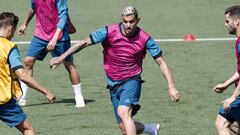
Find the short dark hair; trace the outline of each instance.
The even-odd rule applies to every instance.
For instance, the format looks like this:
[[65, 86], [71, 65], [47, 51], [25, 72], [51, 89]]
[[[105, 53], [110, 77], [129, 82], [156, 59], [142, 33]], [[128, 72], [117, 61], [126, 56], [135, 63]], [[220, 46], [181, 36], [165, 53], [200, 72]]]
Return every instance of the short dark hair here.
[[232, 6], [226, 9], [225, 11], [225, 15], [228, 14], [229, 14], [230, 17], [235, 17], [240, 18], [240, 5], [235, 5], [233, 6]]
[[10, 12], [2, 12], [0, 15], [0, 28], [8, 26], [11, 26], [16, 27], [18, 23], [19, 19], [18, 16], [17, 16], [14, 14]]

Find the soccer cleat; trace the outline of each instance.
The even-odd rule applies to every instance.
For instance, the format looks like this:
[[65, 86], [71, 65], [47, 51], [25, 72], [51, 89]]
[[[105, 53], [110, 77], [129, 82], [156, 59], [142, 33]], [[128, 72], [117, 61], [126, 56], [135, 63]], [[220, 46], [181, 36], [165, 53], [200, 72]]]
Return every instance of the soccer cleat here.
[[160, 128], [160, 124], [158, 123], [156, 124], [154, 124], [154, 130], [152, 134], [149, 135], [158, 135], [159, 133]]
[[24, 99], [20, 99], [18, 102], [19, 105], [23, 107], [24, 106], [26, 106], [26, 100]]
[[75, 96], [75, 100], [76, 104], [75, 107], [85, 107], [85, 102], [82, 95], [77, 95]]

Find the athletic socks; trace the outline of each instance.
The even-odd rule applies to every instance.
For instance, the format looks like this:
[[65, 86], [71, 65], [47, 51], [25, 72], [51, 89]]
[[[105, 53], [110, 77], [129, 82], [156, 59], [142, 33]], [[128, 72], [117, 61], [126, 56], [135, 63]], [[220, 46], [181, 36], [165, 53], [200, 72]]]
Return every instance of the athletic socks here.
[[160, 129], [160, 124], [158, 123], [156, 124], [144, 124], [144, 129], [143, 133], [145, 133], [151, 135], [158, 135], [158, 133]]
[[[76, 108], [77, 107], [85, 107], [85, 103], [82, 95], [81, 84], [82, 83], [80, 83], [76, 85], [72, 85], [75, 95]], [[18, 102], [19, 105], [21, 106], [25, 106], [26, 104], [28, 90], [28, 86], [24, 83], [21, 81], [20, 82], [23, 94], [19, 101]]]
[[81, 87], [81, 83], [80, 83], [76, 85], [72, 85], [73, 89], [74, 89], [75, 97], [76, 106], [74, 107], [85, 107], [85, 102], [83, 98]]
[[25, 106], [26, 104], [27, 95], [28, 91], [28, 87], [24, 82], [20, 81], [20, 83], [22, 90], [22, 94], [23, 92], [22, 96], [18, 102], [20, 106]]

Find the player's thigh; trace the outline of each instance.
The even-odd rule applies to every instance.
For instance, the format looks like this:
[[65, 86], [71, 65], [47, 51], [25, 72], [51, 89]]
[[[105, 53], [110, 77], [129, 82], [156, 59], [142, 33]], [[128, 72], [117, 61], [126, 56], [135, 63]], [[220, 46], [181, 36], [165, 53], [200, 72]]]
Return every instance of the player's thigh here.
[[121, 88], [120, 87], [121, 91], [119, 105], [120, 106], [126, 106], [131, 108], [131, 115], [134, 116], [140, 108], [139, 99], [140, 101], [141, 91], [141, 80], [139, 79], [132, 79], [123, 84]]
[[[61, 41], [57, 42], [57, 43], [54, 49], [51, 53], [52, 57], [58, 57], [68, 50], [71, 46], [70, 43], [70, 41]], [[73, 56], [72, 55], [68, 55], [70, 56], [66, 57], [64, 61], [67, 62], [72, 62], [73, 60]]]
[[38, 60], [43, 60], [47, 54], [48, 52], [46, 51], [46, 47], [48, 43], [48, 42], [41, 39], [38, 39], [40, 38], [34, 36], [32, 40], [26, 53], [27, 58], [28, 57], [32, 57], [37, 59]]
[[26, 56], [24, 59], [24, 64], [26, 69], [31, 69], [33, 67], [36, 60], [36, 58], [34, 57]]
[[217, 128], [225, 128], [229, 127], [232, 123], [224, 117], [223, 116], [218, 114], [216, 120], [215, 124]]
[[230, 122], [232, 123], [236, 121], [238, 121], [239, 123], [240, 119], [240, 97], [239, 97], [230, 105], [230, 109], [226, 110], [222, 107], [224, 106], [221, 107], [219, 111], [219, 115], [220, 115]]
[[120, 99], [119, 104], [121, 105], [130, 106], [139, 104], [139, 100], [141, 95], [141, 81], [133, 79], [132, 79], [128, 81], [123, 84], [120, 89], [121, 89]]
[[4, 123], [10, 127], [16, 127], [16, 126], [21, 124], [26, 118], [26, 115], [18, 104], [15, 99], [11, 99], [10, 101], [3, 105], [0, 105], [0, 120], [4, 122]]
[[110, 95], [113, 107], [114, 107], [114, 111], [115, 115], [116, 118], [118, 123], [121, 123], [121, 119], [118, 113], [118, 110], [119, 106], [123, 106], [128, 107], [132, 109], [132, 115], [135, 115], [140, 108], [139, 101], [141, 93], [141, 79], [137, 80], [129, 80], [121, 85], [116, 88], [118, 89], [110, 90]]
[[16, 126], [17, 129], [23, 133], [27, 130], [29, 131], [27, 132], [34, 132], [34, 130], [32, 126], [28, 120], [26, 118], [23, 122]]
[[119, 115], [118, 114], [119, 99], [119, 96], [116, 94], [117, 93], [110, 90], [110, 96], [112, 104], [114, 111], [115, 117], [118, 124], [121, 123], [121, 119]]

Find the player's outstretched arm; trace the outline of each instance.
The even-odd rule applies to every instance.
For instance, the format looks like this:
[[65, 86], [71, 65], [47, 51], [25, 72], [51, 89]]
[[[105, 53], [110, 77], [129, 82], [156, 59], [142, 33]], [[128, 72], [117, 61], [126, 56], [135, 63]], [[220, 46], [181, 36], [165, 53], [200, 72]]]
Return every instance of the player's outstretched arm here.
[[154, 60], [160, 65], [160, 68], [165, 78], [166, 78], [169, 90], [168, 93], [169, 91], [169, 96], [171, 97], [172, 101], [177, 102], [180, 100], [181, 96], [180, 92], [176, 89], [174, 83], [171, 72], [169, 69], [167, 64], [162, 57], [160, 57]]
[[66, 57], [77, 52], [78, 52], [84, 48], [88, 46], [92, 45], [92, 43], [89, 37], [84, 40], [82, 40], [71, 46], [71, 48], [70, 48], [64, 53], [60, 56], [58, 57], [52, 58], [49, 63], [50, 68], [54, 69], [60, 65], [64, 60]]
[[54, 94], [46, 88], [40, 84], [29, 75], [23, 68], [20, 68], [15, 71], [15, 72], [19, 79], [25, 83], [32, 88], [35, 89], [45, 95], [48, 99], [50, 103], [53, 103], [54, 102], [56, 98]]
[[25, 33], [25, 31], [28, 25], [32, 18], [35, 14], [35, 12], [32, 8], [29, 12], [27, 17], [21, 26], [19, 27], [18, 32], [19, 35], [24, 35]]
[[225, 90], [232, 84], [238, 80], [239, 78], [239, 76], [238, 72], [235, 72], [228, 80], [223, 83], [218, 84], [213, 88], [213, 92], [214, 91], [218, 93], [223, 93], [224, 91]]

